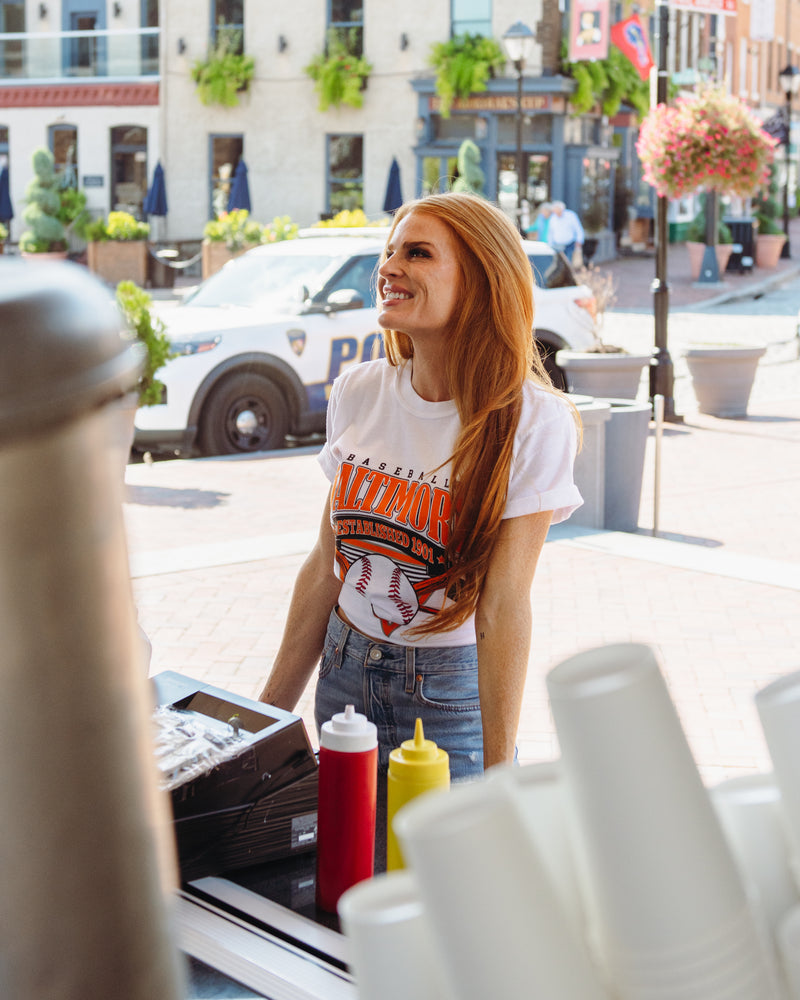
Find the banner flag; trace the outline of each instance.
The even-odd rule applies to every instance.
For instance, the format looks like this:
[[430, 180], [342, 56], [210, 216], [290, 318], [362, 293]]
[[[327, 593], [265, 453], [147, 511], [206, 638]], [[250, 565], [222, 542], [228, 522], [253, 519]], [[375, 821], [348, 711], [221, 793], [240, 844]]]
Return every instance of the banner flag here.
[[610, 34], [612, 43], [623, 52], [632, 63], [643, 81], [647, 80], [654, 65], [647, 34], [646, 26], [641, 21], [637, 13], [630, 17], [612, 26]]
[[608, 53], [609, 35], [609, 0], [571, 0], [571, 11], [569, 61], [573, 62], [605, 59]]

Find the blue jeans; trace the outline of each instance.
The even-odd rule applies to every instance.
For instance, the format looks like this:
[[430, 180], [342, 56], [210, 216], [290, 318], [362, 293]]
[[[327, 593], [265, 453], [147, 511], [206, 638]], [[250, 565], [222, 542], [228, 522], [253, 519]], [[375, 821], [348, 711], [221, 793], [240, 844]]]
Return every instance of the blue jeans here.
[[448, 753], [452, 781], [476, 777], [483, 773], [483, 741], [478, 686], [477, 651], [475, 645], [447, 647], [410, 647], [373, 640], [348, 626], [334, 610], [330, 616], [316, 690], [315, 717], [318, 732], [322, 724], [351, 704], [377, 726], [379, 747], [379, 772], [385, 775], [391, 751], [406, 740], [413, 739], [416, 719], [421, 717], [425, 735]]

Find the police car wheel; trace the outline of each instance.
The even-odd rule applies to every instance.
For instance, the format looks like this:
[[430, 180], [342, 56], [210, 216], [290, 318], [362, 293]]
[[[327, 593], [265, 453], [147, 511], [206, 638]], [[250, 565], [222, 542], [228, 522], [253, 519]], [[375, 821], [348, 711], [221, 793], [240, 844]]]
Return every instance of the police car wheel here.
[[214, 388], [203, 410], [199, 440], [200, 451], [207, 455], [245, 453], [283, 448], [288, 430], [288, 414], [281, 392], [273, 381], [259, 374], [239, 373], [229, 377]]

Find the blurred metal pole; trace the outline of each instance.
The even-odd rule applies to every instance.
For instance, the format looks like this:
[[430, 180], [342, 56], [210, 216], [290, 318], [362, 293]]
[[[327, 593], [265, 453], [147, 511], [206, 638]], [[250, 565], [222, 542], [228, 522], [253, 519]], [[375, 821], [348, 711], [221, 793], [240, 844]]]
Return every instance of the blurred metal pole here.
[[664, 417], [664, 397], [657, 394], [654, 398], [654, 412], [655, 428], [654, 441], [655, 445], [654, 454], [654, 497], [653, 520], [653, 535], [657, 536], [659, 529], [660, 507], [662, 442]]
[[133, 605], [123, 520], [119, 450], [110, 448], [113, 401], [135, 385], [142, 354], [120, 336], [123, 324], [109, 291], [78, 265], [11, 262], [0, 264], [0, 699], [0, 941], [0, 995], [6, 1000], [176, 1000], [184, 996], [182, 959], [174, 943], [168, 912], [176, 876], [168, 804], [158, 790], [149, 723], [152, 710]]
[[[668, 222], [667, 218], [668, 198], [659, 196], [657, 200], [655, 233], [656, 245], [656, 275], [651, 287], [654, 297], [655, 349], [650, 364], [650, 400], [652, 404], [655, 395], [663, 395], [665, 403], [665, 419], [676, 422], [683, 420], [675, 414], [673, 393], [674, 381], [674, 369], [667, 345], [668, 333], [669, 289], [667, 277]], [[668, 71], [667, 67], [669, 8], [666, 0], [656, 0], [657, 24], [656, 39], [658, 55], [656, 104], [667, 104]]]

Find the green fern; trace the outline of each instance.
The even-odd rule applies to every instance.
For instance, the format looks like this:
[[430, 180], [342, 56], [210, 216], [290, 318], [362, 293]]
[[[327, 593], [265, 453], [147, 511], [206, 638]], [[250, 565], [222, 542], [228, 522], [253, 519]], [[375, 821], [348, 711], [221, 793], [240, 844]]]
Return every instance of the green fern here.
[[487, 82], [494, 72], [505, 67], [506, 58], [500, 45], [496, 40], [479, 35], [462, 34], [455, 37], [446, 42], [433, 44], [429, 62], [436, 71], [436, 91], [441, 101], [440, 114], [447, 119], [455, 97], [465, 98], [474, 93], [485, 91]]

